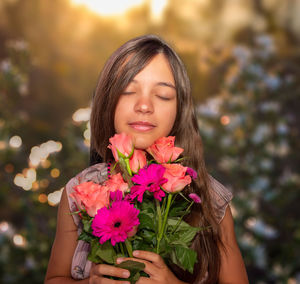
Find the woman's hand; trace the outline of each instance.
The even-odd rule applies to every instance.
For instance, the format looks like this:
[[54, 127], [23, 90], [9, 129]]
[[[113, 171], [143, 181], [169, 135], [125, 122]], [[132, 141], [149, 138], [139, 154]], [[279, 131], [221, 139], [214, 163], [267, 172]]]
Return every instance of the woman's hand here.
[[111, 276], [123, 278], [127, 278], [130, 276], [130, 272], [128, 270], [112, 266], [113, 265], [99, 264], [93, 264], [93, 265], [90, 272], [89, 284], [118, 284], [116, 283], [123, 284], [130, 284], [130, 282], [125, 279], [123, 280], [114, 280], [106, 278], [105, 276]]
[[164, 262], [161, 256], [153, 252], [138, 250], [140, 251], [134, 251], [133, 254], [135, 258], [118, 258], [116, 263], [120, 263], [126, 260], [131, 260], [141, 262], [145, 264], [144, 272], [148, 274], [150, 278], [142, 277], [135, 283], [138, 284], [160, 284], [158, 283], [164, 284], [168, 283], [177, 284], [182, 284], [185, 283], [176, 278], [176, 277]]

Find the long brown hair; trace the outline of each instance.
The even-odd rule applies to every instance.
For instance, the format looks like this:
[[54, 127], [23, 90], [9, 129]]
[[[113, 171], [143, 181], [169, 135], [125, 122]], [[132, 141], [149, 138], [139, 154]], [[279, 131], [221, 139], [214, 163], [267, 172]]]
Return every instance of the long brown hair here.
[[192, 98], [190, 84], [185, 67], [181, 60], [172, 48], [164, 41], [160, 38], [154, 35], [146, 35], [132, 39], [124, 44], [112, 54], [106, 63], [100, 75], [96, 89], [93, 97], [91, 117], [91, 164], [102, 160], [106, 162], [113, 159], [111, 152], [107, 147], [109, 138], [115, 134], [114, 123], [115, 110], [119, 98], [122, 92], [133, 78], [142, 70], [155, 55], [162, 53], [167, 59], [170, 65], [175, 81], [177, 97], [177, 115], [172, 129], [169, 135], [176, 136], [176, 146], [184, 148], [184, 156], [189, 158], [185, 161], [185, 165], [197, 170], [198, 178], [193, 182], [188, 190], [196, 193], [200, 196], [202, 201], [201, 205], [195, 205], [187, 219], [189, 223], [195, 226], [209, 226], [209, 229], [198, 234], [195, 238], [192, 245], [197, 251], [198, 255], [198, 262], [195, 267], [193, 275], [183, 271], [178, 268], [172, 267], [175, 274], [182, 280], [191, 283], [195, 283], [204, 278], [208, 270], [208, 277], [206, 283], [216, 283], [218, 278], [220, 267], [220, 254], [219, 250], [220, 238], [218, 228], [218, 224], [212, 207], [210, 193], [210, 183], [204, 160], [202, 142], [199, 131]]

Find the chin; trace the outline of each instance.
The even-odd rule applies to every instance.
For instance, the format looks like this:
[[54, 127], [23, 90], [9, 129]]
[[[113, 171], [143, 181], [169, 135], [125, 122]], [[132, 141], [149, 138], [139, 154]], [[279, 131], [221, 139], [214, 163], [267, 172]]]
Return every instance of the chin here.
[[149, 139], [145, 140], [147, 139], [142, 139], [136, 138], [134, 142], [135, 148], [138, 149], [144, 150], [151, 146], [151, 145], [155, 142], [151, 140], [151, 142]]
[[136, 143], [135, 146], [135, 148], [141, 150], [145, 150], [153, 144], [151, 143], [152, 144], [146, 143]]

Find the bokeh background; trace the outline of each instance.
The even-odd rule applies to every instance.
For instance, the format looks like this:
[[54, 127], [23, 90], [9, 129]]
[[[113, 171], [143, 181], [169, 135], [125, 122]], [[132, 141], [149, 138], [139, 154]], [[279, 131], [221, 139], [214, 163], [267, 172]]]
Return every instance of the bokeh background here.
[[209, 172], [230, 189], [235, 195], [232, 205], [236, 232], [251, 283], [300, 283], [300, 250], [299, 193], [300, 177], [299, 173], [300, 71], [300, 0], [157, 0], [111, 1], [47, 0], [0, 0], [0, 283], [42, 283], [45, 273], [55, 232], [57, 207], [63, 187], [71, 177], [89, 165], [89, 120], [91, 99], [99, 73], [105, 61], [114, 50], [130, 38], [147, 33], [154, 33], [161, 36], [173, 46], [185, 62], [191, 81], [201, 132], [205, 147], [205, 157]]

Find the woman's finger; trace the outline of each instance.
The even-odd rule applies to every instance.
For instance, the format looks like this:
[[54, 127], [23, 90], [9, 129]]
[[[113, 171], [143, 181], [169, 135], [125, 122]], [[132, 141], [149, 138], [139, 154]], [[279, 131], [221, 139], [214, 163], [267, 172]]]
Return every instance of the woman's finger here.
[[138, 281], [137, 280], [136, 284], [147, 284], [148, 283], [149, 284], [154, 283], [152, 282], [154, 281], [149, 278], [144, 277], [140, 277]]
[[113, 265], [100, 264], [95, 266], [92, 269], [92, 273], [93, 275], [102, 276], [102, 275], [109, 276], [113, 276], [123, 278], [127, 278], [130, 276], [130, 272], [128, 270], [112, 266]]
[[99, 277], [95, 275], [93, 275], [89, 280], [89, 284], [130, 284], [130, 282], [129, 281], [121, 280], [122, 281], [116, 280], [112, 280], [107, 278]]
[[164, 261], [161, 256], [153, 252], [138, 250], [137, 250], [133, 252], [133, 255], [138, 258], [146, 260], [151, 262], [156, 266], [160, 268], [164, 268], [166, 266], [164, 262]]

